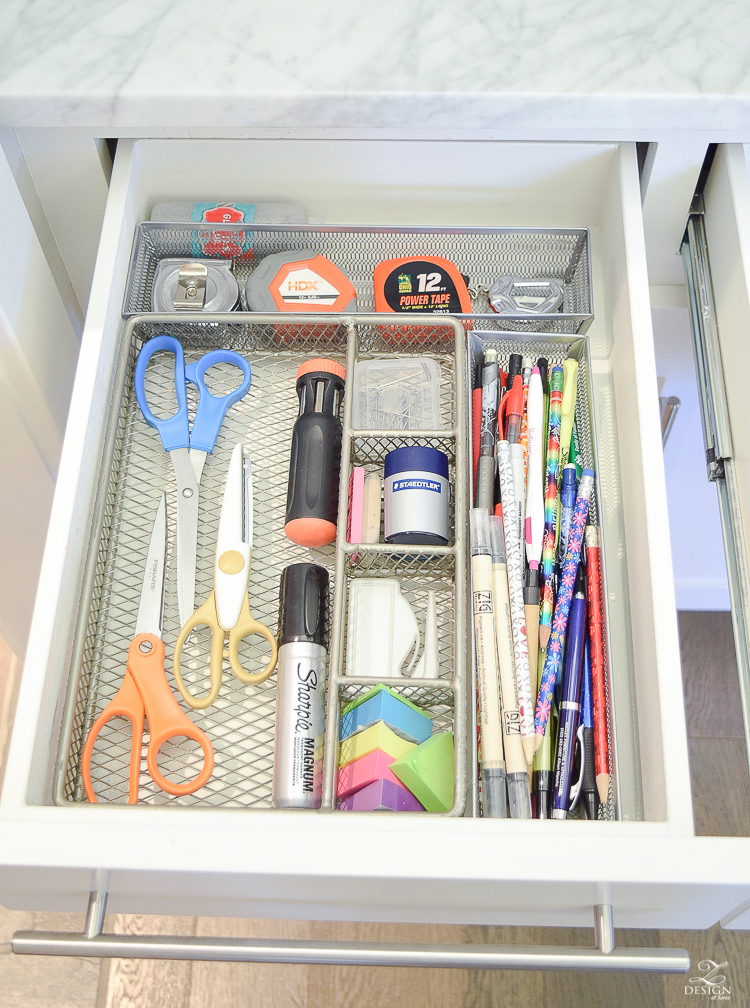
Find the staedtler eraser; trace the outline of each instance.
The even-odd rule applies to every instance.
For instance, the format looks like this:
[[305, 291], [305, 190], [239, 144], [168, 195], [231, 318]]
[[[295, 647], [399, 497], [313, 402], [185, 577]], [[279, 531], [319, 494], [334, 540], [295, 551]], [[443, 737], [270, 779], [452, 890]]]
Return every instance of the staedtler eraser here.
[[390, 767], [391, 771], [415, 796], [428, 812], [446, 812], [452, 807], [454, 798], [454, 745], [452, 732], [445, 732], [434, 735], [429, 739], [392, 763]]
[[342, 715], [340, 727], [340, 738], [344, 739], [353, 734], [365, 730], [378, 721], [383, 721], [394, 732], [406, 740], [421, 743], [431, 736], [432, 721], [419, 707], [382, 683], [371, 690], [345, 707]]
[[353, 811], [400, 811], [411, 812], [424, 811], [422, 806], [415, 797], [405, 788], [386, 779], [381, 779], [354, 793], [340, 802], [339, 809]]

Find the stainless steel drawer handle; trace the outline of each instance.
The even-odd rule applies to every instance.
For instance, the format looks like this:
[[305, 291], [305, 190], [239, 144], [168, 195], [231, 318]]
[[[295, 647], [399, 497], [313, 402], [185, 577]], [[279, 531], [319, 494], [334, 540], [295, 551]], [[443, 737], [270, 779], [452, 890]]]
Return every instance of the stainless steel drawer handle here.
[[90, 896], [84, 933], [19, 931], [12, 936], [12, 951], [19, 954], [146, 959], [284, 963], [299, 964], [480, 969], [557, 970], [596, 970], [665, 973], [686, 973], [690, 968], [690, 957], [685, 949], [649, 948], [615, 949], [612, 905], [606, 904], [594, 906], [594, 920], [597, 948], [533, 946], [427, 945], [407, 943], [368, 943], [125, 935], [101, 934], [108, 895], [103, 891], [94, 891]]

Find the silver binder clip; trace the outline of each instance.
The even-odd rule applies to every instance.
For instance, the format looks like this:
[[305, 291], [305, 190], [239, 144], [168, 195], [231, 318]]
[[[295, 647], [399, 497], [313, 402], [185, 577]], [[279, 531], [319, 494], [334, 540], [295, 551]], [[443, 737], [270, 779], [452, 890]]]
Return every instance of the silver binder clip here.
[[188, 262], [180, 266], [174, 301], [174, 308], [180, 310], [202, 310], [204, 306], [206, 297], [206, 284], [208, 272], [206, 266], [198, 262]]

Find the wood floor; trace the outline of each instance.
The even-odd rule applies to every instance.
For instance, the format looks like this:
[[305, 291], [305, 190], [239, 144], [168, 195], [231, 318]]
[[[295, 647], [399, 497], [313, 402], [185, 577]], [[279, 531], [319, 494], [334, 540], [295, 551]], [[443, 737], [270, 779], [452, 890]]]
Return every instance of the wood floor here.
[[[15, 957], [9, 950], [10, 935], [17, 928], [81, 930], [83, 916], [10, 912], [0, 909], [0, 1008], [329, 1008], [551, 1008], [584, 1005], [588, 1008], [683, 1008], [697, 1000], [685, 994], [685, 976], [666, 976], [508, 972], [119, 961]], [[680, 624], [696, 823], [698, 834], [750, 836], [750, 789], [729, 617], [728, 613], [680, 613]], [[280, 937], [309, 939], [524, 944], [592, 945], [592, 932], [585, 929], [506, 928], [323, 923], [113, 915], [107, 922], [107, 930], [148, 933]], [[750, 1005], [750, 933], [725, 931], [717, 926], [705, 932], [617, 930], [617, 945], [685, 947], [695, 966], [703, 959], [729, 963], [723, 971], [731, 988], [731, 1005]], [[13, 656], [0, 650], [0, 746], [4, 746], [18, 676]]]

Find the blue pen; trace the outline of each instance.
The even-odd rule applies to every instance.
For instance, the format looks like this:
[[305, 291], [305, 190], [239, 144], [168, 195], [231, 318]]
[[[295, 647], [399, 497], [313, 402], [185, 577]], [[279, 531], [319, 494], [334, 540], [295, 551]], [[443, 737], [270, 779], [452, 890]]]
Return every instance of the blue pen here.
[[560, 538], [558, 556], [558, 566], [561, 568], [565, 558], [573, 514], [575, 508], [577, 496], [577, 470], [575, 464], [569, 463], [563, 468], [560, 501], [561, 506], [560, 515]]
[[552, 819], [565, 819], [571, 805], [571, 779], [575, 754], [581, 694], [581, 687], [586, 636], [586, 593], [584, 568], [579, 564], [567, 625], [563, 682], [559, 718], [552, 815]]
[[582, 798], [588, 819], [596, 819], [598, 815], [599, 798], [596, 783], [595, 767], [592, 674], [591, 666], [589, 641], [587, 636], [584, 659], [584, 672], [582, 689], [583, 734], [581, 751], [583, 763], [581, 776], [582, 782]]
[[589, 640], [587, 636], [585, 645], [583, 673], [581, 689], [581, 701], [577, 734], [577, 741], [579, 756], [579, 778], [571, 788], [571, 799], [570, 810], [571, 812], [582, 799], [587, 819], [598, 819], [598, 794], [596, 785], [594, 752], [592, 679]]

